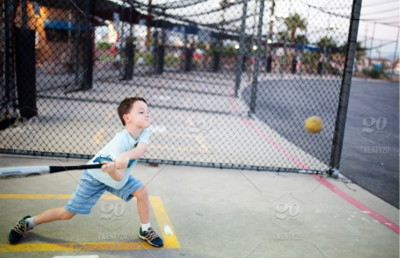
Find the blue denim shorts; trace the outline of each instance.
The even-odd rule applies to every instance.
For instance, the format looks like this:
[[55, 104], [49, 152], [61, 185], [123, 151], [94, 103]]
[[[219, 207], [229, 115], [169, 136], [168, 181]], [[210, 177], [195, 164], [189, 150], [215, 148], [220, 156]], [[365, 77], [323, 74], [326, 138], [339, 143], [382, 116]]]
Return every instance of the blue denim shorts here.
[[128, 203], [133, 197], [132, 193], [144, 186], [142, 182], [130, 175], [126, 184], [120, 189], [115, 189], [107, 185], [106, 185], [94, 178], [85, 170], [83, 173], [78, 186], [75, 190], [73, 194], [68, 202], [65, 206], [66, 210], [72, 213], [83, 214], [89, 214], [92, 208], [97, 202], [103, 193], [107, 191], [119, 197]]

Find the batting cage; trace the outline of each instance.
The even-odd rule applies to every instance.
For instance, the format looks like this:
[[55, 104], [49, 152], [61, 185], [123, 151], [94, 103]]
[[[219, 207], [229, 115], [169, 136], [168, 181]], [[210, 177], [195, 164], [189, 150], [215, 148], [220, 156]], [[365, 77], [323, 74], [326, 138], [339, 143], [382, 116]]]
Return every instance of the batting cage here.
[[126, 97], [140, 96], [147, 100], [151, 116], [151, 141], [142, 162], [294, 172], [332, 172], [339, 168], [341, 149], [354, 56], [360, 5], [351, 0], [328, 1], [260, 0], [186, 0], [182, 1], [152, 0], [75, 0], [63, 1], [55, 0], [19, 1], [3, 0], [1, 8], [1, 78], [0, 152], [7, 153], [61, 157], [90, 158], [104, 146], [123, 127], [116, 110], [119, 103]]

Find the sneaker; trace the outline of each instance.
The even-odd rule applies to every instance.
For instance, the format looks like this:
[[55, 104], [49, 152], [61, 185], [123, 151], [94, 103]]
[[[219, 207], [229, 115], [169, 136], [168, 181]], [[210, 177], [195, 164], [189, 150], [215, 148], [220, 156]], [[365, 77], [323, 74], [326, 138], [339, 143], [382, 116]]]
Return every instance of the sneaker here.
[[139, 238], [146, 241], [150, 244], [156, 247], [162, 247], [163, 245], [163, 241], [151, 227], [150, 227], [148, 231], [142, 231], [142, 229], [140, 226]]
[[31, 216], [27, 215], [19, 220], [14, 227], [14, 228], [11, 229], [8, 235], [8, 239], [11, 244], [15, 244], [19, 242], [22, 239], [20, 238], [26, 237], [29, 230], [29, 222], [28, 224], [25, 220], [28, 218], [31, 218]]

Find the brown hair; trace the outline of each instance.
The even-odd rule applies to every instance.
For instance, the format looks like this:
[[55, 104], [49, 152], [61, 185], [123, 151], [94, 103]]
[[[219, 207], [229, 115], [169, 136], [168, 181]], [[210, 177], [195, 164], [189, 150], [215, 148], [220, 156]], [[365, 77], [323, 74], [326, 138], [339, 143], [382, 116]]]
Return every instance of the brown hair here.
[[125, 126], [125, 122], [123, 118], [123, 115], [128, 114], [130, 111], [133, 105], [136, 101], [142, 101], [147, 104], [147, 101], [143, 98], [135, 96], [135, 97], [126, 98], [122, 101], [118, 107], [117, 112], [118, 110], [118, 114], [123, 125]]

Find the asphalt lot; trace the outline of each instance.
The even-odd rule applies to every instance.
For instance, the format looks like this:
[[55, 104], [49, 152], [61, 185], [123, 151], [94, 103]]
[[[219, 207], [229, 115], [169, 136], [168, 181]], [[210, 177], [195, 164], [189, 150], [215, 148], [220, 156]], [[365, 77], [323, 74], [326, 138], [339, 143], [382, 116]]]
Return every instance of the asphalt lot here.
[[[396, 207], [399, 208], [399, 84], [374, 81], [353, 80], [350, 97], [342, 157], [341, 173], [362, 187]], [[371, 126], [372, 131], [364, 130], [372, 121], [367, 117], [371, 117], [376, 119], [375, 125]], [[388, 125], [380, 124], [379, 121], [384, 121], [385, 118]]]

